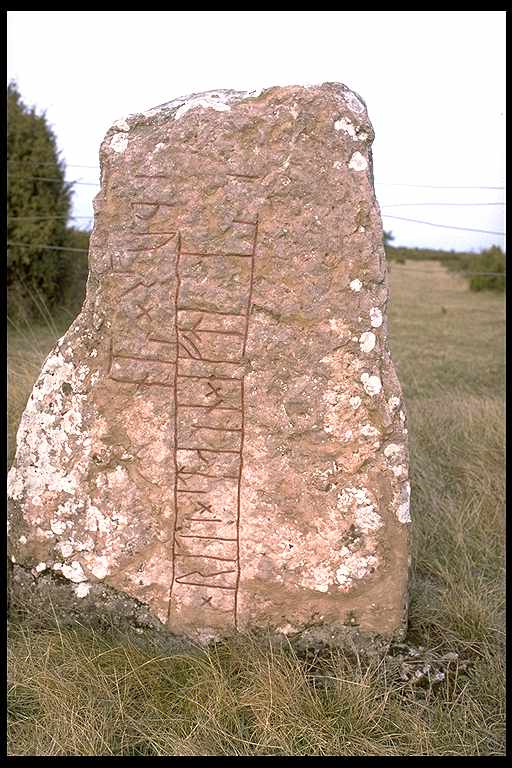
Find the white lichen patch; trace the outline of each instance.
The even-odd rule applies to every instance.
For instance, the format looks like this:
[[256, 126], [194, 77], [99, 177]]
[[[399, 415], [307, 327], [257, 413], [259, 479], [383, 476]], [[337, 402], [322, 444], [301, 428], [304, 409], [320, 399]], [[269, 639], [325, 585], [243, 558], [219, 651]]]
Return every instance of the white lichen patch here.
[[73, 554], [74, 548], [69, 541], [61, 541], [56, 544], [56, 548], [58, 548], [63, 558], [69, 558]]
[[363, 531], [367, 533], [371, 531], [375, 531], [382, 527], [383, 524], [381, 516], [376, 512], [374, 507], [372, 504], [357, 508], [355, 514], [355, 521], [357, 526]]
[[367, 331], [362, 333], [359, 339], [360, 348], [363, 353], [367, 353], [371, 352], [374, 348], [376, 343], [376, 337], [374, 333], [370, 331]]
[[349, 400], [350, 404], [354, 410], [357, 410], [360, 406], [362, 402], [361, 398], [358, 396], [351, 396]]
[[377, 328], [381, 326], [383, 321], [383, 317], [382, 313], [380, 309], [376, 307], [372, 307], [370, 310], [370, 321], [372, 327]]
[[62, 535], [66, 529], [66, 524], [64, 521], [58, 520], [52, 520], [50, 523], [50, 527], [52, 532], [57, 535]]
[[359, 292], [361, 290], [362, 286], [362, 282], [357, 278], [353, 280], [352, 280], [349, 285], [350, 289], [355, 292]]
[[360, 377], [363, 387], [366, 393], [373, 397], [379, 394], [382, 388], [382, 383], [380, 377], [376, 375], [371, 375], [366, 372], [363, 372]]
[[368, 165], [367, 159], [357, 150], [352, 156], [348, 164], [349, 168], [358, 172], [363, 171], [367, 169]]
[[393, 443], [389, 443], [384, 449], [384, 455], [388, 458], [395, 457], [400, 454], [402, 450], [401, 446]]
[[90, 566], [90, 570], [97, 579], [102, 580], [109, 574], [112, 563], [107, 556], [95, 556]]
[[126, 119], [122, 118], [115, 121], [112, 126], [114, 128], [118, 131], [126, 131], [126, 132], [130, 130], [130, 127]]
[[330, 318], [328, 321], [330, 328], [337, 334], [342, 337], [346, 328], [346, 323], [342, 319], [336, 318]]
[[357, 114], [361, 114], [365, 111], [365, 107], [363, 103], [357, 97], [353, 92], [347, 90], [343, 95], [344, 100], [350, 110]]
[[[257, 89], [250, 91], [237, 91], [225, 89], [223, 90], [215, 90], [202, 92], [179, 97], [144, 112], [142, 115], [150, 118], [162, 112], [175, 112], [175, 119], [178, 119], [190, 109], [197, 107], [203, 106], [216, 109], [219, 111], [227, 111], [230, 107], [230, 103], [236, 103], [248, 98], [257, 98], [261, 93], [263, 89]], [[182, 110], [179, 116], [177, 114], [178, 110]]]
[[124, 133], [116, 133], [111, 139], [109, 145], [111, 149], [117, 153], [123, 153], [126, 149], [128, 145], [128, 136]]
[[334, 576], [332, 570], [322, 563], [312, 568], [304, 573], [301, 579], [301, 586], [313, 590], [321, 592], [327, 592], [329, 588], [329, 584], [334, 582]]
[[406, 482], [402, 487], [400, 493], [400, 503], [397, 510], [397, 517], [400, 522], [404, 524], [409, 523], [412, 521], [410, 513], [410, 483]]
[[[78, 368], [64, 356], [62, 342], [47, 357], [21, 419], [17, 437], [16, 463], [10, 473], [9, 495], [20, 500], [24, 507], [24, 522], [33, 528], [28, 538], [52, 542], [55, 551], [62, 560], [69, 559], [78, 548], [72, 534], [78, 509], [82, 506], [80, 486], [89, 464], [89, 450], [84, 445], [88, 435], [82, 423], [83, 393], [89, 370], [85, 364]], [[76, 560], [70, 563], [53, 562], [53, 558], [43, 568], [50, 567], [74, 583], [79, 583], [86, 578], [80, 563]], [[41, 562], [34, 572], [43, 571]], [[77, 455], [76, 461], [70, 460], [73, 454]], [[62, 541], [55, 540], [66, 535]]]
[[78, 598], [83, 598], [87, 596], [90, 592], [91, 586], [88, 582], [81, 582], [72, 588], [75, 594]]
[[378, 560], [376, 556], [371, 554], [366, 554], [350, 553], [344, 557], [343, 562], [336, 571], [336, 579], [343, 591], [349, 591], [353, 584], [354, 580], [359, 580], [371, 574], [378, 564]]
[[129, 480], [129, 476], [127, 470], [121, 466], [117, 466], [114, 471], [109, 473], [107, 477], [107, 482], [109, 487], [113, 490], [122, 490], [126, 485]]
[[353, 512], [355, 523], [362, 532], [366, 534], [378, 530], [382, 525], [382, 517], [378, 514], [367, 488], [347, 487], [337, 496], [337, 508], [342, 511], [346, 512], [350, 510]]
[[80, 552], [84, 552], [90, 551], [94, 549], [95, 543], [91, 537], [85, 537], [84, 541], [76, 537], [72, 537], [69, 541], [74, 551]]
[[87, 581], [87, 578], [80, 563], [77, 561], [72, 561], [71, 564], [63, 564], [59, 570], [61, 570], [63, 576], [71, 581], [76, 583], [84, 581]]
[[359, 127], [355, 126], [350, 119], [343, 117], [334, 122], [334, 129], [337, 131], [342, 131], [355, 141], [364, 141], [368, 138], [368, 134], [364, 131], [360, 131]]
[[7, 478], [7, 496], [15, 500], [21, 499], [23, 492], [23, 482], [22, 478], [16, 471], [15, 467], [11, 467], [8, 473]]
[[396, 396], [391, 396], [388, 401], [388, 405], [391, 411], [394, 411], [399, 407], [400, 403], [400, 398]]
[[332, 388], [326, 389], [322, 396], [323, 403], [326, 405], [323, 430], [328, 434], [332, 434], [339, 439], [347, 439], [345, 432], [345, 420], [341, 407], [346, 399], [346, 395], [343, 391], [343, 386], [340, 384], [332, 386]]
[[99, 532], [103, 534], [110, 534], [116, 527], [116, 522], [110, 517], [106, 515], [96, 506], [88, 502], [85, 517], [85, 526], [88, 531], [93, 532]]
[[341, 130], [355, 140], [357, 139], [356, 129], [353, 123], [349, 119], [345, 118], [340, 118], [334, 122], [334, 128], [337, 132]]
[[363, 424], [360, 428], [360, 433], [365, 437], [371, 438], [379, 436], [379, 430], [373, 426], [369, 424]]
[[[11, 498], [17, 500], [25, 499], [31, 502], [35, 499], [40, 507], [42, 497], [49, 491], [73, 494], [77, 487], [77, 478], [74, 472], [65, 470], [71, 451], [70, 441], [74, 441], [76, 445], [85, 437], [81, 413], [84, 396], [80, 393], [82, 382], [73, 364], [65, 360], [61, 352], [53, 350], [47, 358], [22, 415], [17, 435], [16, 465], [10, 470], [8, 478], [8, 493]], [[70, 394], [65, 396], [63, 392], [63, 384], [70, 388]]]
[[47, 567], [48, 567], [46, 562], [40, 562], [35, 566], [34, 570], [36, 573], [40, 573], [47, 569]]
[[225, 101], [221, 92], [210, 92], [205, 94], [200, 95], [190, 98], [177, 109], [175, 115], [175, 120], [179, 120], [182, 116], [191, 110], [199, 108], [209, 109], [213, 109], [217, 111], [230, 111], [231, 107]]

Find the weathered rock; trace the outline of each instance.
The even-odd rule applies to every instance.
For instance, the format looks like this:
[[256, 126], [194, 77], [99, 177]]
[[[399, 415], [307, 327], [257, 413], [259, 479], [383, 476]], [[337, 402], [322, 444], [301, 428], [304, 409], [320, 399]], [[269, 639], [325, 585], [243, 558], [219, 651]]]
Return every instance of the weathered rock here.
[[9, 476], [11, 559], [37, 576], [51, 572], [66, 580], [83, 605], [100, 584], [145, 606], [173, 632], [204, 641], [240, 630], [268, 628], [290, 635], [315, 626], [334, 633], [346, 626], [390, 638], [404, 627], [408, 563], [409, 489], [405, 418], [400, 388], [386, 343], [388, 294], [381, 219], [373, 188], [371, 152], [373, 132], [364, 103], [343, 85], [332, 83], [320, 86], [271, 88], [260, 93], [210, 92], [181, 99], [113, 124], [101, 146], [101, 190], [96, 198], [87, 295], [82, 312], [46, 359], [19, 426], [16, 460]]

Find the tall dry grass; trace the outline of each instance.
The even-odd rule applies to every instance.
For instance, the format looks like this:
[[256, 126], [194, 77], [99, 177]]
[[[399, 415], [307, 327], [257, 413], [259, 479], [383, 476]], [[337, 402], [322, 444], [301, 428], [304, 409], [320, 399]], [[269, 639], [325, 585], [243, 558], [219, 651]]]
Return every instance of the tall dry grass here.
[[[164, 655], [153, 645], [137, 647], [121, 635], [99, 635], [85, 629], [31, 628], [30, 622], [10, 624], [9, 637], [8, 684], [8, 734], [10, 755], [437, 755], [500, 755], [504, 753], [504, 426], [503, 414], [504, 348], [503, 298], [469, 292], [464, 279], [447, 273], [440, 265], [421, 262], [417, 269], [393, 263], [390, 339], [408, 405], [412, 479], [413, 561], [409, 634], [405, 646], [391, 647], [385, 658], [362, 658], [340, 651], [318, 658], [300, 658], [292, 648], [274, 649], [270, 643], [243, 635], [205, 651]], [[32, 336], [14, 331], [9, 344], [11, 433], [52, 338], [49, 328], [32, 331]]]

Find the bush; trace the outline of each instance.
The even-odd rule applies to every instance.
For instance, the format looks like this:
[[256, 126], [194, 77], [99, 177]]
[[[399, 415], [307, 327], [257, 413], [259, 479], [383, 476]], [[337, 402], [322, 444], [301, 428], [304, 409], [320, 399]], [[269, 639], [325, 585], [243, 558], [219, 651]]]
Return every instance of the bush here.
[[497, 246], [493, 246], [477, 254], [470, 252], [457, 252], [453, 250], [447, 251], [436, 249], [413, 248], [389, 245], [389, 238], [384, 237], [387, 261], [403, 264], [408, 260], [413, 261], [438, 261], [450, 271], [463, 273], [480, 272], [500, 273], [495, 275], [467, 275], [470, 289], [474, 291], [490, 290], [495, 291], [505, 291], [505, 253]]
[[74, 317], [78, 314], [85, 298], [85, 291], [88, 273], [88, 253], [90, 232], [74, 228], [68, 228], [66, 235], [65, 245], [74, 249], [81, 249], [85, 252], [69, 251], [62, 251], [60, 268], [61, 272], [60, 300], [59, 305], [68, 313]]
[[65, 167], [63, 161], [59, 159], [55, 136], [48, 124], [44, 114], [38, 115], [34, 108], [29, 108], [23, 103], [15, 83], [11, 82], [8, 87], [7, 100], [7, 148], [8, 170], [7, 201], [8, 240], [7, 259], [7, 278], [8, 300], [14, 296], [30, 298], [36, 293], [43, 297], [50, 308], [57, 300], [62, 267], [61, 251], [48, 249], [47, 245], [61, 247], [66, 244], [66, 226], [71, 204], [71, 185], [65, 181]]
[[489, 290], [502, 292], [505, 288], [505, 254], [497, 245], [490, 248], [483, 251], [472, 259], [470, 263], [470, 271], [477, 272], [486, 272], [495, 274], [470, 275], [470, 289], [473, 291]]

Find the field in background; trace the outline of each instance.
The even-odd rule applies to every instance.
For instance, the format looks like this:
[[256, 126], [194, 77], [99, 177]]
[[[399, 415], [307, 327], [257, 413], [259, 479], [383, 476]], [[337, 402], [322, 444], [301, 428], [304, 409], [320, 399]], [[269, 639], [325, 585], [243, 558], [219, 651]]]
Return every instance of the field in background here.
[[[341, 652], [318, 660], [299, 659], [292, 651], [276, 651], [245, 636], [196, 655], [163, 655], [131, 646], [121, 637], [97, 636], [85, 630], [31, 629], [29, 624], [12, 623], [9, 630], [9, 755], [484, 755], [504, 753], [504, 302], [502, 294], [470, 292], [465, 278], [446, 271], [438, 262], [391, 264], [390, 346], [404, 390], [409, 419], [413, 530], [412, 598], [407, 648], [394, 648], [386, 659], [353, 659]], [[43, 359], [66, 325], [60, 320], [56, 327], [20, 327], [9, 332], [9, 453], [12, 458], [14, 430]]]

